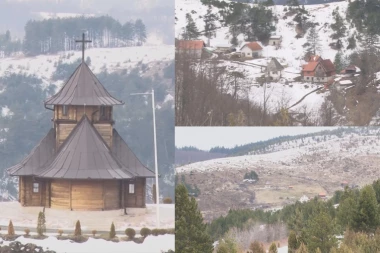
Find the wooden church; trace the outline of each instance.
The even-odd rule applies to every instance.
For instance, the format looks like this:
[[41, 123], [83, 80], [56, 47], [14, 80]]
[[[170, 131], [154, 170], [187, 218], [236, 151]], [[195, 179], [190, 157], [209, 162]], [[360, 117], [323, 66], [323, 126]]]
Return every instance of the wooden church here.
[[82, 46], [82, 62], [57, 94], [45, 101], [45, 108], [54, 111], [54, 126], [23, 161], [7, 170], [10, 175], [19, 177], [19, 202], [24, 206], [39, 206], [75, 210], [109, 210], [125, 208], [140, 208], [145, 207], [146, 188], [146, 179], [155, 177], [154, 173], [143, 165], [114, 128], [113, 107], [124, 103], [111, 96], [95, 76], [84, 61], [84, 45], [85, 41], [83, 33]]

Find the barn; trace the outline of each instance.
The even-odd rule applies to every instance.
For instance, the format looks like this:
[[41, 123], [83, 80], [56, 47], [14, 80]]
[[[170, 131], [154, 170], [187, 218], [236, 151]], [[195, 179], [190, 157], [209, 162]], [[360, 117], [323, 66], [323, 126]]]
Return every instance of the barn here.
[[47, 134], [21, 162], [7, 169], [8, 173], [19, 178], [19, 201], [22, 206], [40, 206], [60, 209], [79, 210], [110, 210], [126, 208], [145, 208], [146, 188], [146, 179], [156, 177], [153, 172], [143, 165], [114, 128], [113, 107], [124, 103], [111, 96], [95, 76], [83, 60], [83, 55], [81, 63], [58, 93], [45, 101], [45, 108], [54, 111], [53, 126]]

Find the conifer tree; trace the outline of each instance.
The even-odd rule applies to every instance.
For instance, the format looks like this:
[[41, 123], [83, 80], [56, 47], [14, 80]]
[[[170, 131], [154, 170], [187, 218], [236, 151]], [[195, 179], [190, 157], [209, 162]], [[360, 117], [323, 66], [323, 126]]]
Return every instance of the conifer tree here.
[[77, 220], [74, 233], [75, 236], [81, 236], [81, 225], [79, 220]]
[[376, 228], [379, 224], [379, 213], [378, 215], [379, 209], [378, 204], [376, 198], [376, 194], [372, 186], [373, 185], [367, 185], [361, 189], [357, 209], [354, 214], [353, 221], [353, 229], [356, 231], [375, 232]]
[[323, 211], [321, 213], [317, 214], [309, 221], [305, 230], [305, 236], [306, 234], [305, 242], [309, 250], [313, 253], [318, 247], [323, 252], [329, 252], [331, 248], [337, 245], [337, 240], [335, 236], [335, 225], [330, 215], [327, 212]]
[[331, 24], [331, 29], [335, 32], [332, 34], [332, 38], [334, 39], [338, 39], [344, 37], [346, 32], [346, 27], [345, 27], [343, 18], [339, 15], [338, 8], [337, 9], [333, 11], [334, 22], [335, 23]]
[[233, 240], [229, 239], [224, 239], [220, 241], [219, 240], [219, 245], [218, 245], [216, 253], [238, 253], [238, 248], [236, 244]]
[[290, 231], [288, 239], [288, 252], [291, 253], [295, 253], [295, 252], [299, 245], [298, 244], [296, 233], [294, 231]]
[[176, 248], [175, 252], [188, 253], [202, 252], [203, 253], [213, 253], [213, 247], [212, 242], [210, 236], [206, 232], [206, 226], [203, 222], [203, 218], [199, 210], [195, 198], [188, 196], [188, 192], [186, 188], [183, 184], [176, 185], [175, 196], [175, 233], [176, 241], [175, 248]]
[[14, 227], [11, 219], [8, 226], [8, 235], [11, 236], [15, 235], [15, 232]]
[[341, 51], [338, 51], [335, 56], [334, 63], [335, 68], [337, 73], [340, 73], [343, 68], [344, 68], [343, 63], [342, 55]]
[[39, 212], [38, 218], [37, 231], [38, 235], [42, 236], [45, 231], [46, 233], [46, 223], [45, 216], [44, 212]]
[[136, 34], [136, 37], [138, 41], [138, 45], [140, 45], [144, 42], [145, 42], [147, 37], [146, 32], [146, 28], [144, 24], [141, 19], [137, 19], [134, 25], [134, 30]]
[[277, 253], [278, 252], [277, 247], [275, 242], [272, 242], [272, 244], [270, 246], [268, 253]]
[[296, 252], [297, 253], [309, 253], [308, 249], [307, 248], [304, 243], [301, 243], [300, 247], [299, 248]]
[[321, 48], [320, 43], [320, 39], [318, 33], [315, 28], [316, 27], [311, 27], [309, 33], [307, 37], [307, 40], [310, 46], [308, 51], [315, 55], [319, 52]]
[[114, 222], [113, 224], [113, 221], [111, 225], [109, 237], [112, 238], [114, 238], [116, 235]]
[[266, 251], [265, 252], [263, 244], [257, 241], [253, 241], [255, 242], [252, 242], [249, 249], [253, 252], [258, 253], [265, 253]]
[[185, 29], [182, 35], [183, 39], [186, 40], [193, 40], [198, 39], [199, 35], [200, 35], [196, 24], [192, 17], [190, 13], [187, 13], [186, 16], [186, 24]]
[[210, 5], [204, 17], [205, 28], [204, 35], [209, 39], [215, 37], [216, 31], [215, 33], [216, 27], [215, 22], [217, 18], [215, 14], [212, 13], [212, 9], [211, 5]]

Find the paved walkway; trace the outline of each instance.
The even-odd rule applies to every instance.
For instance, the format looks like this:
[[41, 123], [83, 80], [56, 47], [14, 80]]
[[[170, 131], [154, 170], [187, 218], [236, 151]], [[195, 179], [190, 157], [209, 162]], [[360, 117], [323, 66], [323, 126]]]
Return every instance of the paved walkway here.
[[[156, 205], [152, 204], [144, 208], [127, 208], [127, 215], [124, 215], [124, 209], [108, 211], [72, 211], [68, 210], [45, 208], [46, 227], [55, 232], [59, 229], [69, 231], [74, 229], [76, 221], [80, 220], [82, 231], [90, 231], [94, 230], [101, 231], [109, 231], [112, 223], [113, 222], [117, 231], [122, 231], [130, 227], [138, 230], [144, 227], [156, 228]], [[31, 230], [37, 226], [38, 213], [44, 208], [40, 207], [23, 207], [17, 202], [0, 202], [0, 227], [8, 226], [10, 220], [12, 220], [14, 226], [22, 228], [21, 232], [28, 226]], [[160, 228], [174, 228], [175, 211], [174, 204], [160, 204]]]

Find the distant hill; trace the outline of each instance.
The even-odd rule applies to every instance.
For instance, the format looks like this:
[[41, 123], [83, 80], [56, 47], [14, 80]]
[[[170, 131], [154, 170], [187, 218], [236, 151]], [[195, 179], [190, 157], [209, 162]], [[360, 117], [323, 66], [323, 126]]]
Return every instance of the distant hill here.
[[222, 158], [226, 156], [226, 154], [220, 153], [211, 153], [207, 151], [197, 150], [184, 150], [176, 149], [175, 154], [175, 164], [178, 166], [184, 165], [197, 162], [209, 160], [213, 159]]

